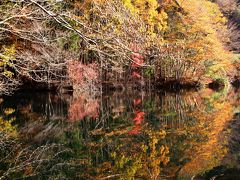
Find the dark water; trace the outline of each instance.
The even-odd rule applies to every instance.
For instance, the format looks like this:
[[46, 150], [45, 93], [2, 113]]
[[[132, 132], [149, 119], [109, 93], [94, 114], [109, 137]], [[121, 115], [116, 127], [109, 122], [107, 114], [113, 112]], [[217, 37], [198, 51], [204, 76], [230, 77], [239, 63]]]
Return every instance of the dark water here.
[[212, 179], [240, 179], [240, 108], [239, 103], [240, 97], [237, 90], [224, 90], [216, 92], [208, 88], [197, 92], [186, 92], [182, 91], [177, 93], [157, 92], [110, 92], [104, 95], [91, 95], [87, 94], [61, 95], [46, 93], [32, 93], [28, 92], [18, 93], [11, 97], [4, 97], [1, 104], [1, 113], [0, 122], [1, 126], [0, 175], [3, 179], [15, 179], [19, 178], [38, 179]]

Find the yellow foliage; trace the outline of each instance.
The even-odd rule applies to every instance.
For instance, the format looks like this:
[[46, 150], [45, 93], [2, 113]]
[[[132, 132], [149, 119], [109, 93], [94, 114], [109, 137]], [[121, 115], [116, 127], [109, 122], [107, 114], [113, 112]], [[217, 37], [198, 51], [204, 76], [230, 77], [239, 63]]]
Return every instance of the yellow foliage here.
[[9, 115], [15, 112], [15, 110], [11, 108], [6, 108], [4, 111], [5, 114], [8, 115]]
[[[6, 134], [7, 136], [12, 137], [17, 137], [17, 131], [16, 126], [15, 126], [12, 124], [15, 119], [16, 118], [11, 115], [16, 111], [12, 108], [7, 108], [3, 110], [3, 114], [4, 113], [1, 117], [0, 115], [0, 132], [2, 132]], [[3, 99], [0, 99], [0, 103], [4, 102], [3, 101]]]
[[135, 13], [141, 17], [146, 23], [148, 27], [148, 32], [152, 35], [156, 34], [154, 33], [159, 33], [167, 29], [167, 22], [168, 16], [164, 9], [161, 9], [159, 4], [157, 0], [122, 0], [124, 4], [131, 12]]
[[4, 46], [3, 45], [2, 51], [4, 52], [0, 53], [0, 67], [3, 67], [3, 72], [1, 72], [3, 75], [11, 78], [14, 74], [10, 71], [9, 71], [7, 67], [11, 67], [13, 64], [12, 65], [12, 60], [14, 60], [15, 48], [15, 46], [13, 45], [8, 47]]
[[196, 54], [193, 58], [192, 56], [190, 60], [196, 62], [208, 60], [222, 64], [219, 66], [215, 66], [215, 71], [216, 71], [222, 68], [228, 69], [232, 68], [231, 66], [231, 59], [233, 58], [232, 54], [224, 47], [224, 43], [228, 42], [228, 38], [222, 34], [227, 30], [226, 24], [227, 20], [226, 19], [221, 12], [217, 4], [211, 2], [207, 0], [189, 0], [187, 1], [183, 0], [179, 0], [179, 2], [182, 7], [187, 15], [184, 18], [183, 23], [187, 25], [184, 33], [188, 36], [187, 41], [187, 48], [196, 50]]
[[9, 65], [9, 61], [12, 59], [14, 59], [13, 55], [15, 54], [15, 47], [14, 45], [9, 47], [3, 46], [3, 53], [0, 53], [0, 61], [1, 59], [0, 63], [0, 66]]
[[12, 125], [12, 123], [15, 119], [13, 118], [9, 120], [2, 119], [4, 118], [0, 116], [0, 132], [3, 132], [7, 134], [7, 136], [12, 137], [17, 137], [17, 132], [16, 127]]

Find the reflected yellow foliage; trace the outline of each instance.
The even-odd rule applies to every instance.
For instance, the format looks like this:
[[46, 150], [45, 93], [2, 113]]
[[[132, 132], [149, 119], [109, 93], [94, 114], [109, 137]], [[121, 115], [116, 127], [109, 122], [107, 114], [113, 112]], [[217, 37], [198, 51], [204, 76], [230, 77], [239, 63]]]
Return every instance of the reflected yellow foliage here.
[[[192, 153], [192, 160], [183, 167], [180, 172], [180, 176], [185, 177], [191, 177], [200, 173], [206, 172], [219, 165], [224, 157], [228, 151], [226, 147], [227, 143], [227, 135], [223, 133], [227, 125], [233, 118], [233, 105], [224, 98], [221, 98], [211, 102], [214, 109], [210, 112], [207, 112], [206, 109], [203, 111], [197, 111], [192, 114], [194, 116], [200, 121], [201, 126], [196, 128], [196, 130], [200, 130], [200, 133], [206, 136], [206, 141], [196, 144], [196, 153]], [[208, 97], [209, 98], [212, 96]]]
[[[219, 165], [228, 152], [227, 145], [227, 139], [228, 135], [224, 131], [227, 125], [233, 119], [233, 106], [232, 102], [228, 100], [231, 94], [227, 94], [219, 92], [215, 92], [209, 89], [205, 89], [198, 92], [190, 92], [185, 95], [181, 95], [181, 101], [178, 97], [170, 95], [161, 100], [157, 99], [157, 102], [161, 101], [162, 114], [158, 112], [157, 117], [163, 121], [170, 122], [158, 129], [152, 129], [152, 127], [143, 123], [141, 133], [146, 141], [137, 141], [132, 137], [125, 137], [124, 134], [127, 134], [128, 129], [121, 126], [110, 133], [106, 133], [107, 138], [114, 138], [107, 143], [113, 143], [115, 138], [121, 137], [119, 147], [115, 150], [111, 151], [111, 157], [114, 163], [105, 167], [106, 164], [102, 164], [99, 177], [105, 177], [107, 170], [112, 174], [117, 174], [123, 179], [132, 179], [135, 177], [143, 177], [149, 179], [159, 179], [163, 173], [168, 177], [175, 177], [177, 173], [180, 177], [189, 178], [200, 173], [206, 172]], [[176, 150], [178, 154], [179, 162], [184, 162], [182, 165], [173, 163]], [[189, 125], [187, 121], [195, 123]], [[177, 137], [181, 137], [180, 143]], [[174, 109], [175, 113], [171, 113]], [[146, 113], [146, 119], [148, 116]]]
[[164, 130], [158, 131], [160, 132], [149, 130], [145, 130], [146, 136], [147, 134], [148, 143], [146, 144], [143, 142], [132, 144], [131, 147], [126, 147], [127, 144], [121, 146], [115, 151], [111, 154], [113, 159], [115, 163], [111, 170], [113, 174], [116, 173], [120, 173], [122, 179], [134, 179], [134, 177], [145, 177], [151, 179], [155, 179], [160, 177], [162, 166], [166, 166], [170, 161], [169, 152], [169, 147], [165, 145], [161, 145], [161, 140], [165, 138], [166, 133]]
[[4, 111], [5, 114], [8, 115], [9, 115], [15, 112], [15, 110], [11, 108], [6, 108]]
[[[91, 116], [85, 118], [80, 121], [71, 122], [63, 121], [54, 128], [50, 128], [55, 121], [47, 121], [42, 122], [42, 129], [39, 129], [38, 138], [44, 140], [53, 136], [60, 142], [71, 148], [70, 159], [66, 162], [74, 169], [73, 171], [79, 179], [101, 179], [105, 178], [128, 179], [161, 179], [164, 175], [164, 178], [180, 178], [187, 179], [198, 174], [207, 172], [215, 167], [219, 166], [228, 153], [228, 139], [230, 131], [225, 130], [233, 117], [235, 100], [229, 97], [235, 95], [224, 90], [218, 92], [208, 89], [195, 92], [194, 91], [180, 94], [171, 93], [153, 97], [146, 94], [141, 96], [132, 94], [123, 99], [121, 93], [110, 96], [103, 97], [99, 118], [95, 119]], [[131, 120], [136, 118], [135, 111], [144, 112], [144, 120], [137, 126], [141, 129], [136, 133], [129, 133], [137, 125]], [[34, 123], [30, 122], [33, 126], [24, 127], [24, 130], [28, 132], [34, 127]], [[79, 166], [82, 171], [79, 173]]]
[[[0, 132], [4, 133], [5, 134], [9, 137], [14, 137], [16, 138], [18, 134], [17, 131], [16, 126], [12, 124], [15, 119], [15, 117], [8, 117], [15, 112], [15, 110], [11, 108], [6, 108], [4, 111], [4, 115], [2, 116], [0, 116]], [[7, 119], [3, 118], [6, 117]]]

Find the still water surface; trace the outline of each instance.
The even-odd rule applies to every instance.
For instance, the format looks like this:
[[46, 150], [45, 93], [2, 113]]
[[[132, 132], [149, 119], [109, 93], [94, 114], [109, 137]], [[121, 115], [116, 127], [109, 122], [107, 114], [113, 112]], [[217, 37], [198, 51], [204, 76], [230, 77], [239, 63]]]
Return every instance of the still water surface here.
[[223, 90], [218, 92], [208, 89], [204, 89], [196, 92], [186, 92], [182, 91], [177, 93], [165, 92], [110, 92], [104, 95], [96, 96], [87, 94], [61, 95], [46, 93], [38, 93], [22, 92], [10, 97], [4, 97], [1, 105], [1, 121], [11, 121], [10, 125], [1, 131], [11, 133], [9, 136], [13, 145], [1, 149], [1, 158], [0, 175], [7, 179], [27, 177], [33, 179], [157, 179], [240, 179], [240, 98], [238, 90]]

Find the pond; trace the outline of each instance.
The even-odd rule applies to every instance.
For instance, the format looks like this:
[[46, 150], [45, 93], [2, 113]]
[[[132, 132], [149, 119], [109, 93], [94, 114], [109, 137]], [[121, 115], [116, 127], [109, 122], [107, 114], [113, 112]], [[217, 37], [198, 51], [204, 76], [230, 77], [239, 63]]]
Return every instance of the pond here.
[[240, 100], [239, 91], [235, 89], [224, 89], [216, 92], [210, 89], [203, 89], [198, 91], [181, 91], [177, 92], [153, 91], [110, 92], [99, 95], [92, 95], [85, 93], [71, 94], [63, 94], [28, 92], [19, 92], [12, 96], [2, 98], [0, 108], [1, 112], [0, 121], [1, 126], [0, 175], [2, 179], [15, 179], [19, 178], [42, 179], [211, 179], [240, 179], [239, 165], [240, 157]]

